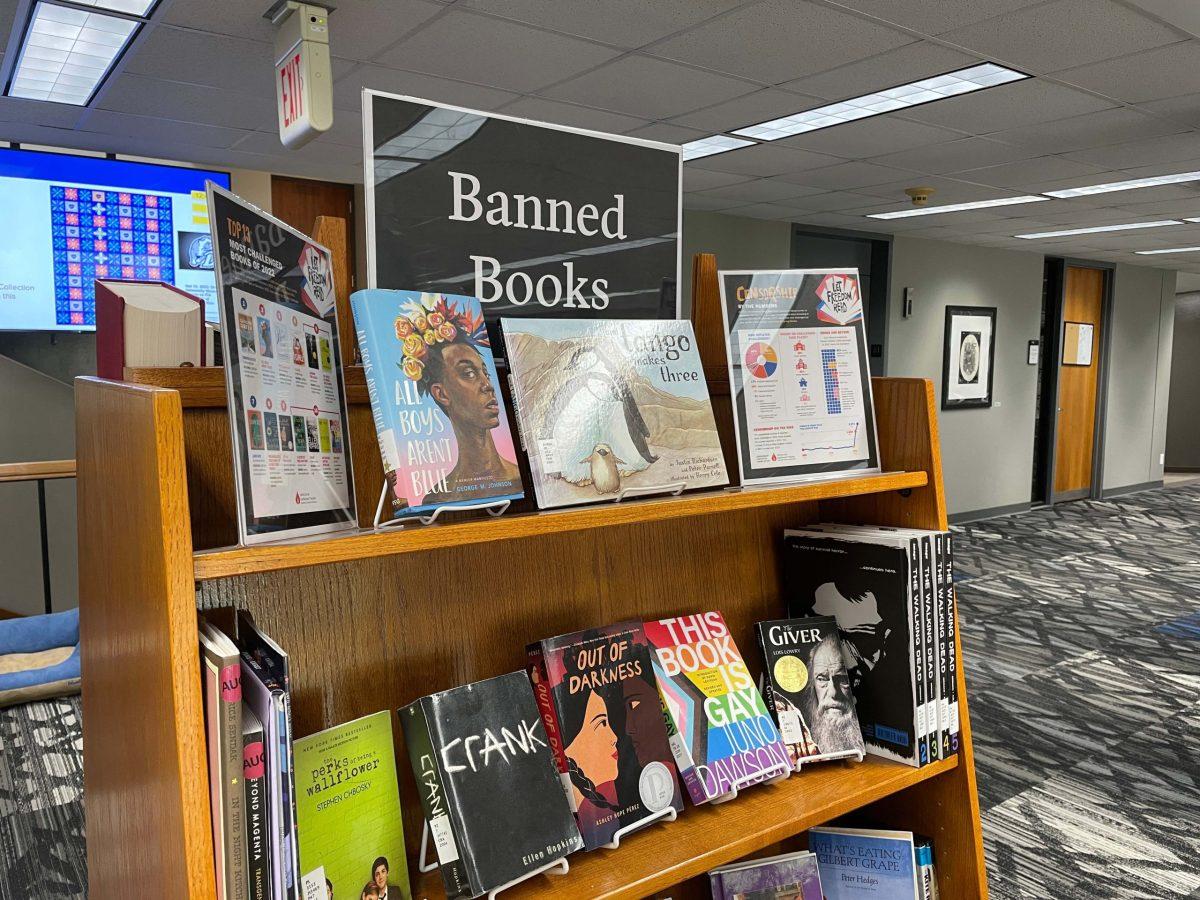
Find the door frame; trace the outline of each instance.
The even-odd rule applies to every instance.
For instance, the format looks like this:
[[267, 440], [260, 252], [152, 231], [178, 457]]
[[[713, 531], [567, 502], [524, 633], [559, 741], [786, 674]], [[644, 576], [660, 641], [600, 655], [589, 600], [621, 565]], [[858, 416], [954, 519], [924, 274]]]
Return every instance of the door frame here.
[[[1032, 499], [1048, 506], [1080, 498], [1099, 499], [1103, 496], [1103, 486], [1109, 369], [1111, 345], [1113, 301], [1116, 276], [1116, 264], [1069, 257], [1048, 257], [1045, 264], [1058, 267], [1058, 292], [1046, 298], [1050, 305], [1046, 314], [1048, 322], [1057, 325], [1046, 329], [1052, 345], [1043, 349], [1043, 365], [1051, 366], [1046, 387], [1053, 387], [1043, 397], [1053, 395], [1053, 401], [1035, 423], [1040, 433], [1038, 464], [1044, 474], [1042, 497]], [[1095, 269], [1105, 272], [1102, 298], [1095, 415], [1094, 420], [1091, 487], [1084, 493], [1056, 493], [1054, 489], [1055, 461], [1057, 443], [1061, 384], [1058, 376], [1065, 326], [1063, 316], [1068, 267]]]

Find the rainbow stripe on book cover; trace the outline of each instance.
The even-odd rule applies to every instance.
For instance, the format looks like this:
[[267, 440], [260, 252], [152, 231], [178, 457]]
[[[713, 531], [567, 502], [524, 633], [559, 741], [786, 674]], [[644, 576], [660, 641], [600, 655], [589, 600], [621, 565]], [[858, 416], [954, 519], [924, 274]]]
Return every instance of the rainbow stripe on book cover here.
[[646, 635], [656, 652], [655, 671], [665, 706], [677, 732], [669, 741], [691, 800], [698, 805], [791, 771], [791, 764], [786, 747], [720, 612], [713, 611], [649, 622], [644, 625]]

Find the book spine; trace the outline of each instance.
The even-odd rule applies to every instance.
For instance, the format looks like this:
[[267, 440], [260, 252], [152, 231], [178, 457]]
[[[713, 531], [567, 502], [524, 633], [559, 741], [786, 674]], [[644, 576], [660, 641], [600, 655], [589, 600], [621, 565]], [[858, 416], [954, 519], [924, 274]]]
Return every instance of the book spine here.
[[270, 900], [269, 817], [268, 812], [266, 758], [263, 728], [259, 728], [243, 734], [243, 779], [245, 799], [246, 840], [247, 858], [247, 891], [245, 895], [249, 900]]
[[425, 699], [409, 705], [399, 712], [411, 765], [417, 782], [425, 823], [430, 833], [449, 900], [473, 897], [482, 892], [473, 889], [467, 867], [459, 851], [463, 836], [456, 831], [449, 806], [455, 801], [447, 792], [448, 781], [443, 777], [440, 755], [437, 751], [431, 726], [433, 719], [426, 709]]
[[385, 473], [395, 500], [396, 492], [395, 480], [399, 478], [398, 466], [399, 460], [390, 459], [382, 436], [387, 429], [380, 386], [374, 371], [374, 345], [371, 337], [370, 318], [366, 302], [360, 298], [352, 298], [351, 304], [355, 323], [363, 326], [356, 329], [357, 337], [379, 450]]
[[925, 648], [926, 718], [928, 753], [929, 762], [940, 759], [940, 736], [939, 719], [940, 687], [937, 677], [938, 645], [936, 639], [936, 580], [934, 568], [933, 539], [931, 534], [921, 538], [923, 623]]
[[916, 765], [921, 766], [928, 762], [928, 747], [926, 714], [926, 695], [924, 653], [924, 634], [921, 567], [919, 539], [914, 538], [909, 541], [910, 572], [909, 603], [911, 624], [910, 635], [911, 671], [913, 675], [915, 699], [915, 715]]
[[948, 587], [947, 620], [947, 644], [949, 651], [948, 674], [950, 686], [949, 699], [949, 720], [951, 752], [957, 752], [959, 745], [960, 724], [959, 715], [957, 637], [957, 614], [953, 575], [954, 571], [953, 560], [953, 537], [948, 531], [945, 535], [946, 559], [946, 580]]
[[225, 834], [226, 895], [231, 898], [246, 897], [247, 871], [244, 807], [244, 794], [239, 785], [243, 761], [242, 741], [240, 664], [236, 661], [220, 668], [220, 695], [222, 800]]
[[285, 779], [286, 800], [284, 812], [288, 834], [292, 887], [292, 895], [300, 900], [302, 888], [300, 883], [297, 817], [297, 809], [292, 742], [292, 721], [289, 689], [284, 691], [282, 695], [283, 718], [285, 739], [282, 751], [284, 762], [286, 766]]
[[949, 666], [949, 651], [947, 645], [947, 602], [949, 595], [949, 588], [946, 578], [946, 533], [939, 532], [934, 535], [936, 581], [936, 605], [938, 656], [939, 714], [939, 741], [941, 758], [947, 758], [950, 754], [949, 704], [950, 688], [948, 676]]
[[569, 765], [563, 744], [558, 712], [553, 690], [550, 686], [544, 651], [540, 643], [527, 645], [527, 671], [531, 681], [538, 709], [548, 740], [556, 767], [570, 806], [573, 812], [577, 813], [569, 772]]

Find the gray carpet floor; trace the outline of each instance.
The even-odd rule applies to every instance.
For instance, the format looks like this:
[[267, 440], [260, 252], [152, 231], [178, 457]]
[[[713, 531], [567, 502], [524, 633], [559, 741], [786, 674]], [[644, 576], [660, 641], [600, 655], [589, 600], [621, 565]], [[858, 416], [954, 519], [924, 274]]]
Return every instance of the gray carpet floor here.
[[994, 900], [1089, 900], [1200, 897], [1200, 482], [1099, 501], [1082, 501], [956, 528], [956, 579], [990, 890]]
[[[1140, 898], [1200, 898], [1200, 481], [1104, 501], [1085, 501], [956, 528], [956, 575], [991, 895], [996, 900], [1132, 900]], [[46, 897], [77, 900], [86, 896], [79, 698], [0, 709], [0, 899]]]

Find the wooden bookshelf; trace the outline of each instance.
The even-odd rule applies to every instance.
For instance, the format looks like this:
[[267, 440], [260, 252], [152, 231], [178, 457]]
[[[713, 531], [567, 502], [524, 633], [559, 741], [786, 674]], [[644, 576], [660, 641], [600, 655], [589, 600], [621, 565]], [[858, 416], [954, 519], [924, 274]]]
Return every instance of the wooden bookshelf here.
[[[782, 529], [822, 520], [945, 528], [946, 520], [933, 388], [923, 379], [874, 380], [883, 474], [767, 490], [715, 491], [540, 513], [527, 506], [497, 519], [461, 517], [446, 524], [250, 548], [229, 547], [235, 527], [227, 413], [219, 371], [127, 370], [125, 383], [80, 378], [77, 384], [81, 632], [90, 898], [127, 898], [135, 885], [178, 899], [216, 900], [195, 611], [228, 604], [248, 610], [292, 655], [294, 732], [301, 736], [377, 710], [400, 707], [423, 694], [522, 668], [527, 641], [622, 619], [649, 619], [715, 608], [722, 611], [752, 669], [756, 666], [752, 623], [784, 614], [787, 594], [779, 559]], [[702, 873], [718, 864], [791, 845], [807, 827], [853, 813], [887, 826], [924, 832], [934, 839], [942, 897], [979, 900], [987, 897], [966, 690], [959, 665], [962, 736], [959, 756], [918, 770], [881, 761], [815, 766], [779, 784], [751, 788], [726, 805], [686, 809], [680, 819], [625, 838], [619, 850], [572, 855], [569, 875], [537, 878], [506, 896], [637, 897], [666, 892], [676, 900], [707, 895]], [[361, 524], [368, 524], [383, 480], [368, 406], [350, 368], [351, 442]], [[438, 878], [415, 875], [422, 818], [399, 727], [395, 728], [409, 865], [415, 897], [442, 897]], [[728, 408], [728, 387], [713, 379], [716, 406]], [[729, 420], [721, 414], [722, 440], [730, 447]]]

